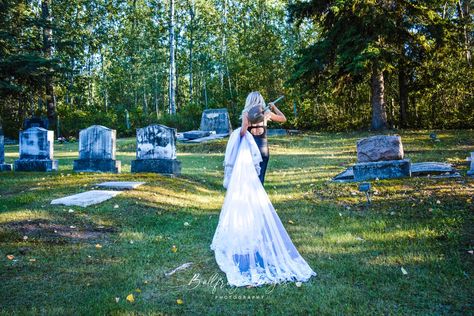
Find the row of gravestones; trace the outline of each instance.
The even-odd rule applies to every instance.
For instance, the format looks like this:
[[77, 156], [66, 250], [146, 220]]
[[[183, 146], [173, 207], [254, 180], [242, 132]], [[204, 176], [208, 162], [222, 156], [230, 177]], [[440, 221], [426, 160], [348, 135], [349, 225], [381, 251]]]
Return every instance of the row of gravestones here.
[[[176, 130], [162, 125], [151, 125], [137, 130], [137, 138], [136, 160], [132, 161], [131, 172], [151, 172], [167, 174], [181, 174], [181, 164], [176, 158]], [[73, 170], [79, 172], [108, 172], [119, 173], [121, 169], [121, 162], [116, 159], [116, 131], [100, 125], [94, 125], [79, 132], [79, 159], [74, 161]], [[53, 171], [58, 169], [58, 162], [53, 156], [54, 132], [40, 127], [33, 127], [20, 132], [19, 147], [19, 159], [14, 161], [14, 171]], [[4, 142], [3, 135], [0, 135], [0, 171], [12, 170], [11, 164], [4, 164]]]

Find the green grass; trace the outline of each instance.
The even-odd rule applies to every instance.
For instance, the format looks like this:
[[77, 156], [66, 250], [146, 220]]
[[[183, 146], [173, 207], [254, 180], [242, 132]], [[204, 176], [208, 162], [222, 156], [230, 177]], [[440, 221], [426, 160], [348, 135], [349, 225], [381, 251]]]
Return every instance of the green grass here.
[[[182, 161], [183, 175], [175, 178], [153, 174], [129, 174], [130, 162], [134, 157], [135, 139], [120, 139], [117, 145], [117, 158], [122, 161], [123, 174], [103, 174], [73, 173], [72, 162], [77, 156], [77, 144], [55, 145], [55, 156], [59, 159], [60, 171], [52, 173], [0, 173], [0, 312], [7, 314], [178, 314], [185, 313], [208, 314], [247, 314], [400, 315], [417, 315], [474, 314], [474, 255], [467, 252], [474, 249], [474, 180], [464, 176], [467, 169], [465, 158], [474, 148], [474, 131], [438, 131], [439, 142], [431, 142], [426, 131], [405, 131], [402, 135], [406, 156], [414, 162], [439, 161], [454, 163], [464, 175], [461, 179], [414, 178], [371, 182], [376, 193], [369, 209], [355, 183], [331, 183], [330, 178], [355, 161], [355, 141], [369, 133], [315, 133], [296, 136], [270, 138], [271, 156], [265, 187], [282, 221], [299, 251], [318, 275], [300, 287], [292, 283], [254, 288], [233, 289], [223, 285], [227, 279], [219, 269], [209, 248], [226, 191], [222, 188], [223, 162], [226, 140], [203, 144], [178, 144], [178, 158]], [[90, 189], [97, 183], [106, 180], [125, 180], [146, 181], [145, 185], [98, 205], [85, 208], [50, 205], [50, 200]], [[18, 146], [6, 146], [6, 160], [11, 163], [18, 155]], [[191, 267], [168, 277], [163, 274], [186, 262], [194, 262]], [[135, 303], [126, 302], [126, 296], [134, 293]], [[170, 251], [175, 244], [178, 252]]]

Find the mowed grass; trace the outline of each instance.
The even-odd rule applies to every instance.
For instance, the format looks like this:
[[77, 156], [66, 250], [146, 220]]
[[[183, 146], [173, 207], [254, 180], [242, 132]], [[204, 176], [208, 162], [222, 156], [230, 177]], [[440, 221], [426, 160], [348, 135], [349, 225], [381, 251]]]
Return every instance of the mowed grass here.
[[[116, 158], [122, 161], [122, 174], [74, 173], [71, 164], [77, 156], [77, 144], [55, 145], [55, 157], [59, 159], [60, 171], [51, 173], [0, 173], [0, 309], [3, 314], [67, 314], [71, 315], [122, 314], [194, 314], [231, 315], [235, 314], [416, 315], [474, 314], [474, 256], [471, 252], [474, 248], [474, 180], [465, 176], [467, 168], [465, 159], [474, 148], [474, 131], [438, 131], [439, 142], [430, 141], [427, 131], [406, 131], [401, 134], [406, 154], [413, 162], [430, 161], [450, 162], [456, 165], [464, 177], [457, 179], [418, 178], [372, 181], [374, 192], [373, 202], [368, 208], [355, 183], [332, 183], [329, 179], [356, 161], [355, 142], [369, 133], [312, 133], [295, 136], [270, 138], [271, 157], [265, 187], [283, 223], [299, 251], [318, 275], [300, 286], [290, 283], [254, 288], [232, 288], [226, 285], [225, 274], [218, 268], [210, 246], [226, 191], [222, 188], [223, 162], [226, 140], [197, 145], [178, 144], [178, 158], [182, 163], [183, 176], [171, 177], [153, 174], [130, 174], [130, 161], [135, 157], [135, 139], [119, 139]], [[112, 181], [145, 181], [145, 185], [98, 205], [85, 208], [50, 205], [50, 200], [92, 189], [97, 182]], [[6, 146], [6, 161], [11, 162], [18, 157], [18, 146]], [[164, 274], [187, 262], [193, 265], [168, 277]], [[126, 301], [131, 293], [135, 302]]]

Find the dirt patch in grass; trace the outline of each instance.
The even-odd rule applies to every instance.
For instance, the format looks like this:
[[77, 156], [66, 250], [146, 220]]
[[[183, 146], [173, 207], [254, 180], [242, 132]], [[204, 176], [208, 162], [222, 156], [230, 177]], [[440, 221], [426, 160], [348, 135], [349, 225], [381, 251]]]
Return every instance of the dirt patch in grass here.
[[88, 225], [83, 227], [79, 227], [72, 225], [67, 225], [56, 223], [47, 220], [39, 219], [37, 220], [27, 220], [11, 222], [6, 224], [0, 225], [0, 234], [7, 239], [14, 240], [20, 238], [39, 240], [52, 243], [71, 243], [95, 240], [106, 238], [108, 234], [115, 233], [117, 229], [110, 227]]

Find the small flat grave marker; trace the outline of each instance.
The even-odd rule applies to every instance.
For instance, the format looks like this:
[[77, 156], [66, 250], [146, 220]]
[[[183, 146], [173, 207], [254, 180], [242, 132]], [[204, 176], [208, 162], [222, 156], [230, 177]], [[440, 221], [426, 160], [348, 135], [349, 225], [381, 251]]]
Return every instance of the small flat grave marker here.
[[113, 181], [111, 182], [105, 182], [97, 184], [96, 186], [107, 189], [126, 190], [131, 190], [136, 188], [146, 183], [146, 182], [117, 181]]
[[92, 205], [97, 204], [112, 198], [123, 192], [120, 191], [96, 190], [89, 191], [73, 195], [57, 199], [50, 202], [54, 205], [59, 204], [70, 206], [77, 206], [86, 207]]

